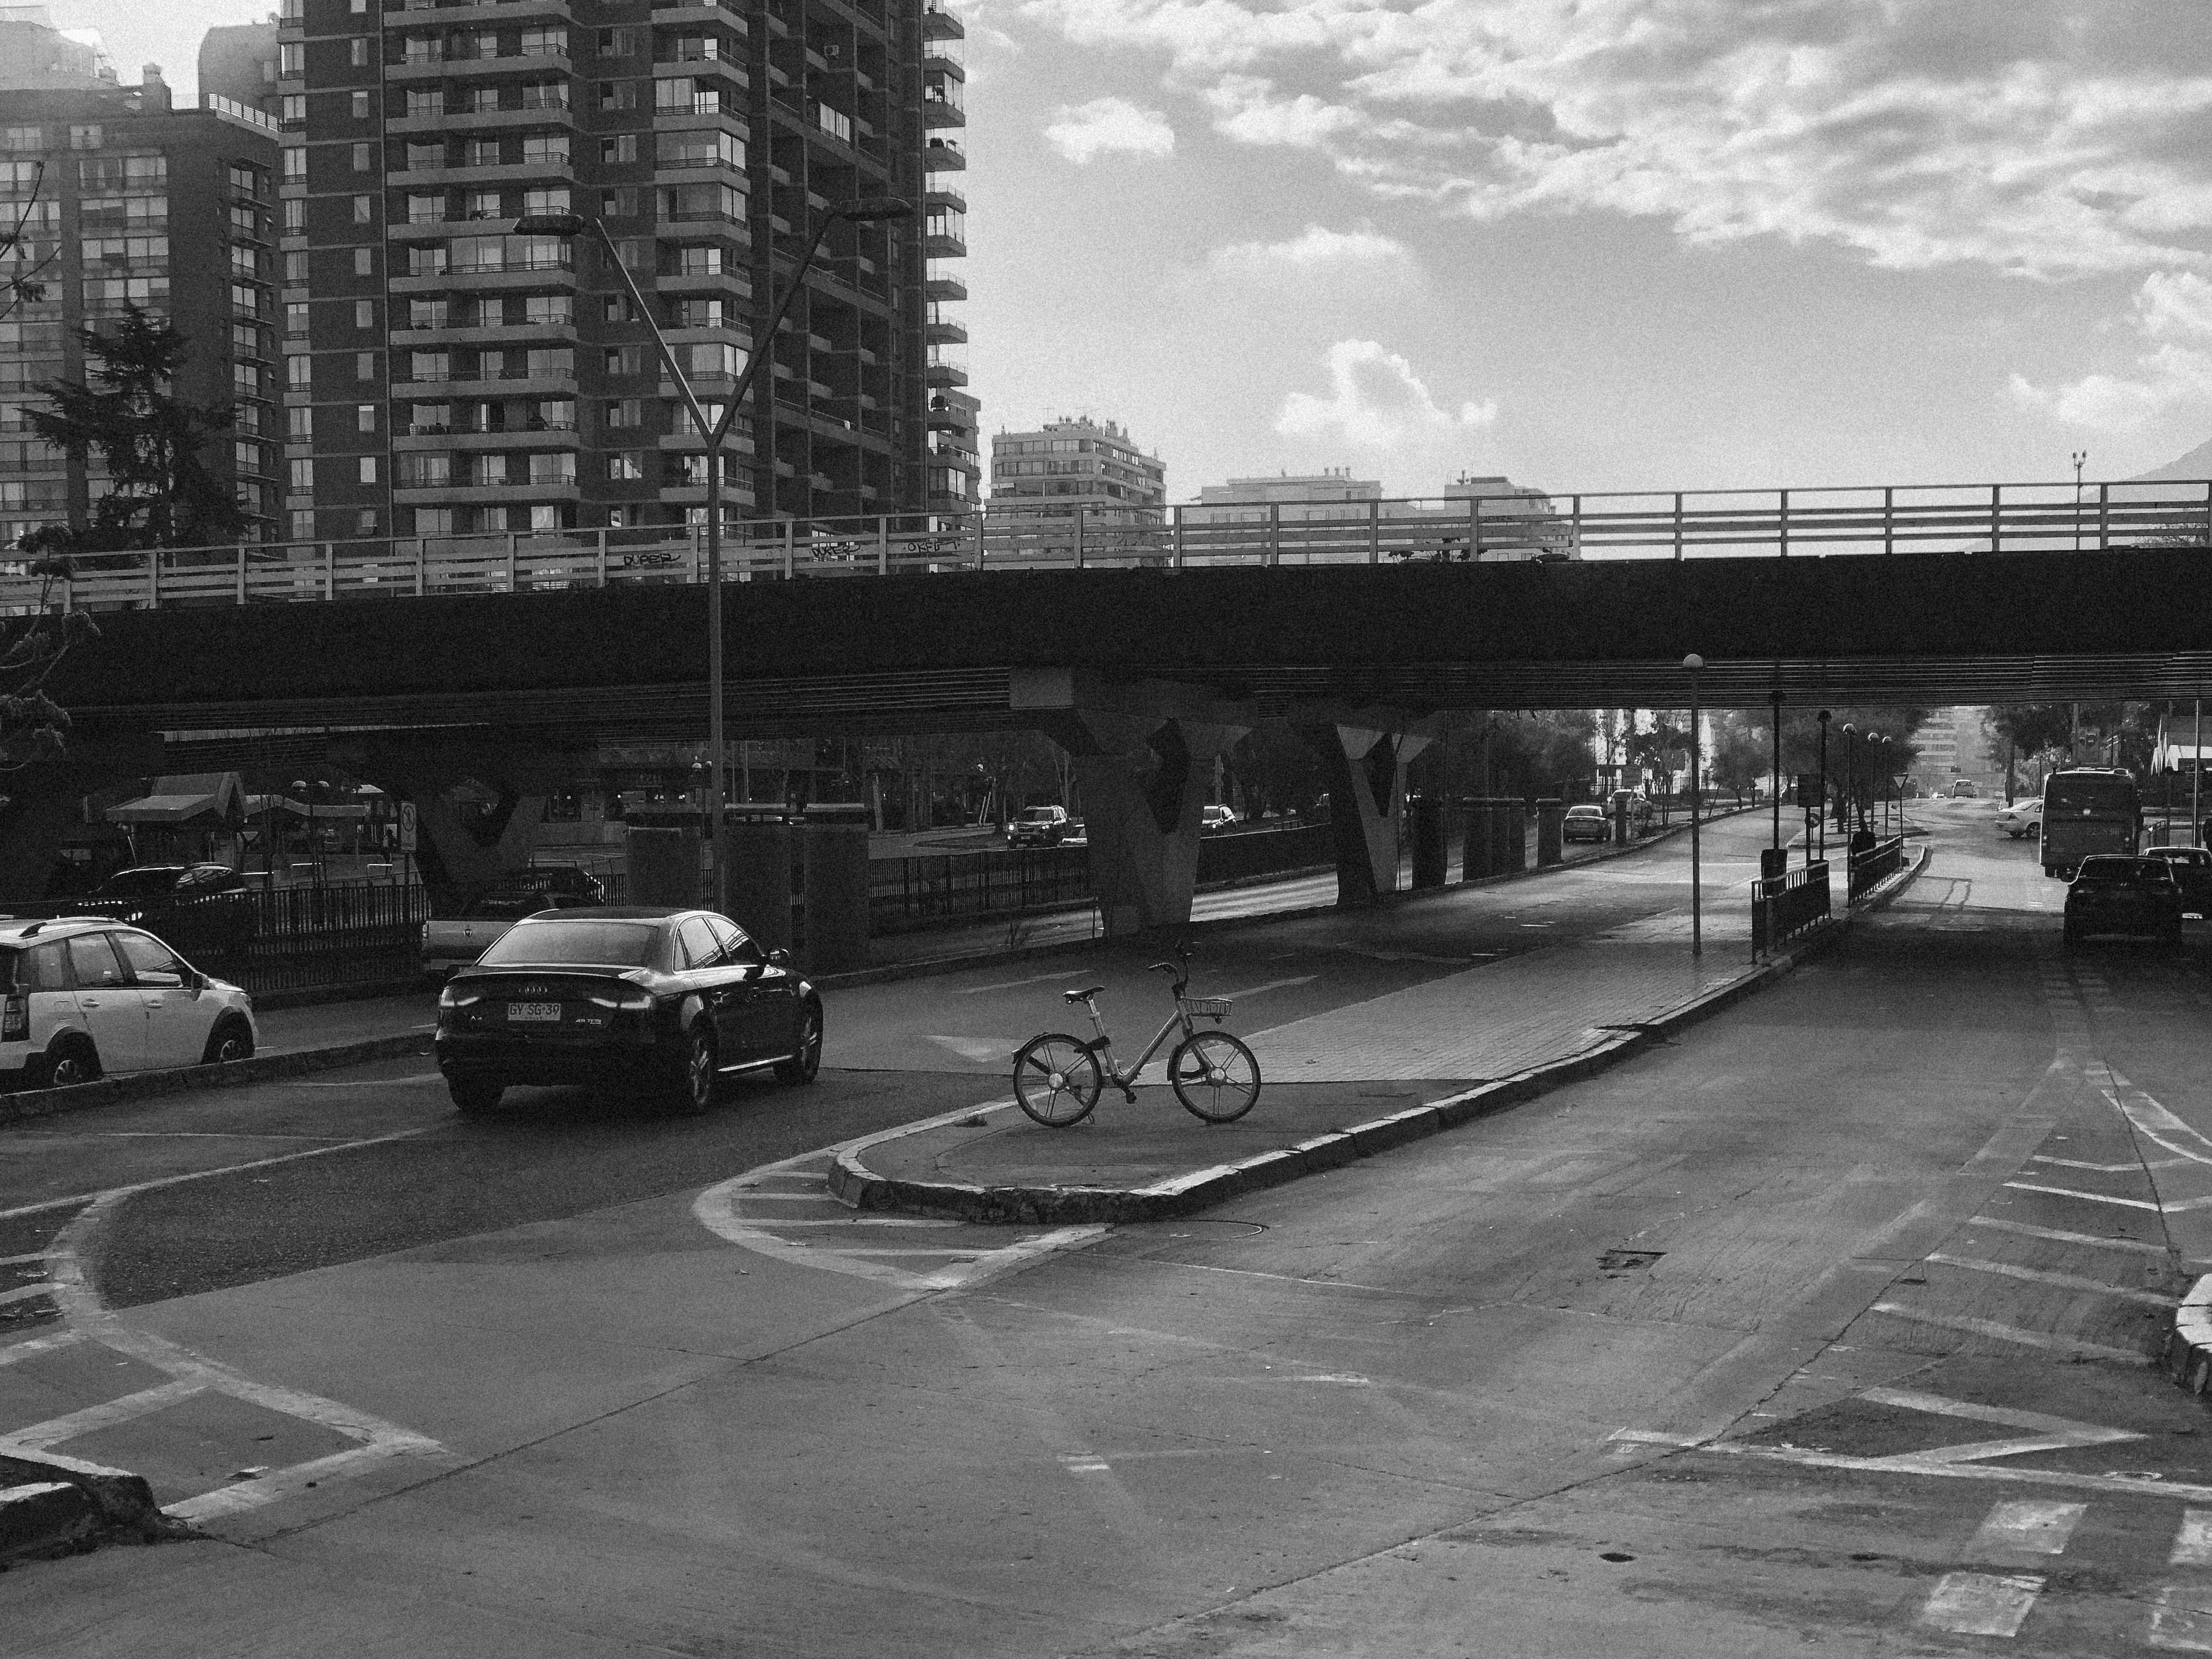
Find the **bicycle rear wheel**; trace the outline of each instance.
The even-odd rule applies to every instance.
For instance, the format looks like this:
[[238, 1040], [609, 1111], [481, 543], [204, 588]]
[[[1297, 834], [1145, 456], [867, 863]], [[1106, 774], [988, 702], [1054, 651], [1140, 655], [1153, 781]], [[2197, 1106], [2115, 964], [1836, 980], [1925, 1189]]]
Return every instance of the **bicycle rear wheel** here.
[[1168, 1073], [1177, 1098], [1187, 1109], [1207, 1122], [1229, 1122], [1241, 1117], [1255, 1103], [1262, 1083], [1257, 1060], [1247, 1045], [1227, 1031], [1208, 1030], [1194, 1034], [1176, 1048], [1170, 1057]]
[[1018, 1054], [1012, 1073], [1018, 1101], [1025, 1114], [1042, 1126], [1056, 1127], [1071, 1127], [1087, 1116], [1095, 1106], [1101, 1092], [1102, 1075], [1095, 1055], [1078, 1038], [1064, 1034], [1043, 1034], [1031, 1039]]

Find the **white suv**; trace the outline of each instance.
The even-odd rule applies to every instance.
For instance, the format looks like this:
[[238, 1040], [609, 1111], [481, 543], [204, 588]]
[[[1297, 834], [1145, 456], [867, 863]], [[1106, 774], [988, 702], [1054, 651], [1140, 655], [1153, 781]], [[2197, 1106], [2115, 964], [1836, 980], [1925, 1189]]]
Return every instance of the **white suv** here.
[[1007, 837], [1009, 847], [1058, 846], [1068, 832], [1070, 820], [1068, 813], [1060, 805], [1026, 808], [1008, 827]]
[[251, 998], [244, 990], [198, 972], [155, 936], [106, 918], [79, 917], [33, 921], [0, 920], [0, 1091], [84, 1083], [103, 1075], [216, 1062], [251, 1056], [258, 1038]]

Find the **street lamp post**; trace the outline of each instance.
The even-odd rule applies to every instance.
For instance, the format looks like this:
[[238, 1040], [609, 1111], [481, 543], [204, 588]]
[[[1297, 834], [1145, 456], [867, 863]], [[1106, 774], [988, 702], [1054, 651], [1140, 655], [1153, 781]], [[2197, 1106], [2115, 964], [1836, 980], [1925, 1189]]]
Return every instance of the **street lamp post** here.
[[1859, 827], [1860, 816], [1856, 786], [1856, 763], [1855, 754], [1856, 731], [1854, 724], [1846, 722], [1842, 727], [1846, 775], [1843, 828], [1844, 831], [1848, 854], [1852, 833]]
[[1827, 805], [1828, 784], [1826, 745], [1831, 712], [1824, 708], [1817, 712], [1819, 735], [1819, 758], [1820, 785], [1820, 798], [1817, 814], [1819, 856], [1822, 863], [1826, 861], [1825, 842], [1826, 822], [1829, 815]]
[[2075, 529], [2074, 540], [2074, 551], [2081, 551], [2081, 501], [2082, 474], [2088, 452], [2079, 450], [2071, 453], [2071, 460], [2075, 474], [2074, 509]]
[[1705, 660], [1693, 652], [1684, 657], [1682, 665], [1690, 675], [1692, 695], [1690, 732], [1692, 840], [1692, 957], [1702, 956], [1700, 833], [1701, 799], [1700, 777], [1702, 768], [1700, 676]]
[[[600, 219], [574, 213], [526, 216], [517, 221], [515, 234], [573, 237], [593, 232], [627, 289], [638, 318], [646, 324], [706, 448], [708, 727], [709, 754], [708, 836], [713, 852], [713, 908], [726, 913], [729, 883], [726, 812], [726, 766], [724, 702], [724, 633], [722, 597], [722, 447], [736, 416], [764, 364], [773, 360], [775, 334], [835, 224], [877, 222], [913, 216], [914, 205], [900, 198], [861, 198], [832, 210], [823, 218], [755, 345], [720, 417], [710, 423], [688, 377]], [[770, 476], [774, 473], [775, 456], [768, 456]]]

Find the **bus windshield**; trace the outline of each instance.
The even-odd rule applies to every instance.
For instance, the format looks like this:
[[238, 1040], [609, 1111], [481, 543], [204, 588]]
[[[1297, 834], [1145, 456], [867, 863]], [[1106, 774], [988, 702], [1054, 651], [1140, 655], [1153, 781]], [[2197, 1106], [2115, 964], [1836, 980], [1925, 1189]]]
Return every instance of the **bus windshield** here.
[[2045, 813], [2131, 815], [2137, 810], [2138, 799], [2135, 781], [2126, 775], [2099, 773], [2057, 773], [2047, 780], [2045, 793]]

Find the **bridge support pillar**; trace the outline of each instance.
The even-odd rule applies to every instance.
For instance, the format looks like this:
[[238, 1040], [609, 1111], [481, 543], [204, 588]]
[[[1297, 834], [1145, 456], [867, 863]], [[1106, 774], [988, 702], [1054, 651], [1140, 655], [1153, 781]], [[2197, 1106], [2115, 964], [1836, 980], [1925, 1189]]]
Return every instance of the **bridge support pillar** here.
[[0, 776], [0, 904], [44, 898], [65, 839], [82, 823], [82, 798], [120, 780], [159, 775], [162, 767], [162, 744], [158, 736], [149, 733], [142, 738], [76, 744], [61, 757]]
[[1189, 921], [1199, 854], [1201, 813], [1212, 779], [1213, 760], [1249, 729], [1242, 726], [1081, 710], [1075, 714], [1076, 732], [1055, 733], [1070, 750], [1082, 799], [1093, 882], [1106, 933], [1114, 937], [1182, 926]]
[[1340, 906], [1370, 904], [1383, 895], [1397, 890], [1407, 766], [1432, 740], [1433, 721], [1423, 720], [1395, 732], [1341, 725], [1298, 726], [1299, 734], [1321, 755], [1328, 780], [1338, 864]]

